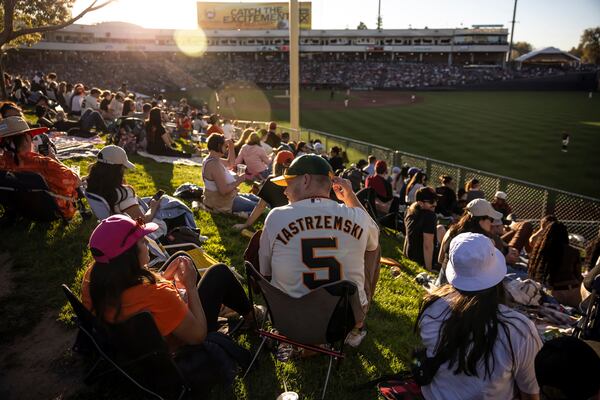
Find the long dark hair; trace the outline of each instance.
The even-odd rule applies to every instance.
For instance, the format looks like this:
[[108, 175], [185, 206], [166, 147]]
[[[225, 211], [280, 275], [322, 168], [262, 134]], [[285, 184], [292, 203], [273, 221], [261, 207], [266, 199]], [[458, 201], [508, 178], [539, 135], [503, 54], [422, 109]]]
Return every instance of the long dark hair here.
[[531, 278], [543, 283], [550, 272], [560, 269], [565, 251], [565, 247], [569, 244], [568, 231], [566, 227], [563, 223], [557, 221], [551, 223], [545, 227], [541, 234], [540, 238], [533, 247], [529, 261], [528, 273]]
[[146, 132], [155, 132], [158, 128], [162, 126], [161, 108], [155, 107], [150, 110], [148, 118], [146, 121], [145, 126]]
[[410, 193], [411, 190], [415, 184], [420, 183], [418, 184], [423, 184], [423, 180], [426, 175], [423, 172], [419, 171], [412, 177], [407, 185], [406, 190], [406, 194]]
[[6, 152], [11, 154], [15, 163], [15, 165], [19, 165], [20, 163], [18, 155], [20, 147], [22, 146], [26, 139], [26, 134], [20, 134], [4, 138], [0, 143], [0, 148]]
[[135, 104], [132, 99], [126, 98], [123, 104], [122, 116], [128, 116], [129, 113], [135, 111]]
[[488, 217], [484, 216], [472, 216], [466, 209], [459, 220], [449, 228], [449, 234], [451, 238], [459, 234], [468, 232], [473, 233], [477, 233], [482, 234], [489, 237], [490, 233], [486, 231], [481, 227], [480, 222]]
[[115, 205], [124, 199], [127, 195], [126, 189], [123, 185], [124, 170], [124, 166], [120, 165], [110, 164], [99, 162], [97, 162], [90, 166], [89, 174], [87, 178], [87, 191], [100, 196], [106, 200], [110, 208], [112, 213], [116, 213]]
[[[122, 254], [107, 263], [94, 262], [90, 274], [90, 280], [89, 287], [92, 304], [92, 310], [99, 319], [105, 320], [107, 310], [115, 310], [114, 320], [118, 320], [121, 310], [122, 305], [121, 300], [122, 293], [129, 288], [145, 282], [155, 284], [157, 280], [155, 275], [150, 271], [140, 266], [137, 245], [135, 244]], [[95, 249], [92, 249], [92, 254], [94, 254]]]
[[426, 296], [418, 315], [415, 327], [415, 331], [419, 328], [424, 312], [435, 302], [442, 298], [449, 303], [449, 311], [445, 311], [436, 316], [429, 316], [433, 319], [443, 318], [437, 343], [434, 350], [436, 361], [442, 363], [449, 361], [449, 368], [453, 370], [454, 374], [464, 374], [468, 376], [479, 377], [478, 364], [483, 361], [484, 371], [484, 379], [491, 377], [495, 366], [494, 350], [498, 337], [499, 328], [504, 330], [508, 341], [507, 345], [514, 361], [514, 354], [510, 340], [509, 324], [516, 328], [511, 321], [499, 315], [499, 305], [505, 303], [505, 290], [502, 282], [490, 288], [474, 292], [461, 291], [449, 285], [442, 286]]

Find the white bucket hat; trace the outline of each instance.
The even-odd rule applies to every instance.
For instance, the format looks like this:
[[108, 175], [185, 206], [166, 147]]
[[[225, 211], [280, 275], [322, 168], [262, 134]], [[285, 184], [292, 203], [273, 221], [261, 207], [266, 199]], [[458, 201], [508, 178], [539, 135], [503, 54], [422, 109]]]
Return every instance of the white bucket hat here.
[[446, 275], [449, 283], [457, 289], [465, 291], [478, 291], [490, 288], [502, 281], [507, 272], [506, 262], [504, 257], [500, 251], [495, 248], [490, 238], [484, 235], [475, 233], [463, 233], [456, 236], [450, 243], [449, 259], [446, 269]]

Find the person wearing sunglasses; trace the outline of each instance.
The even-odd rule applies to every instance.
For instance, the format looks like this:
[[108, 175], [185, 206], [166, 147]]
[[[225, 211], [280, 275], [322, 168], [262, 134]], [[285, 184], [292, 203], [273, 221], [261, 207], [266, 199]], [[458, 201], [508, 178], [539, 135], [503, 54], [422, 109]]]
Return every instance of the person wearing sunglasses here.
[[427, 187], [422, 187], [415, 192], [415, 200], [407, 210], [404, 221], [405, 225], [405, 239], [403, 251], [405, 256], [423, 266], [429, 271], [432, 270], [436, 259], [435, 254], [437, 246], [445, 232], [444, 228], [437, 225], [437, 217], [435, 210], [437, 204], [438, 196], [434, 189]]
[[[85, 272], [82, 283], [82, 304], [103, 322], [113, 323], [125, 320], [138, 313], [146, 311], [152, 314], [157, 328], [174, 354], [185, 346], [202, 344], [211, 338], [211, 333], [218, 330], [218, 318], [222, 305], [226, 306], [240, 314], [248, 324], [254, 320], [253, 308], [242, 287], [229, 268], [223, 264], [216, 264], [209, 268], [198, 282], [198, 273], [192, 259], [185, 255], [173, 257], [159, 274], [148, 269], [149, 253], [144, 237], [159, 229], [155, 222], [144, 223], [142, 218], [136, 220], [124, 215], [113, 215], [100, 222], [91, 235], [89, 245], [94, 261]], [[186, 369], [186, 377], [192, 384], [205, 378], [203, 372]], [[202, 348], [185, 347], [186, 357], [193, 357], [193, 352]], [[219, 371], [218, 361], [214, 361], [215, 371]], [[175, 362], [184, 360], [175, 356]], [[263, 309], [257, 309], [260, 315]]]
[[492, 238], [492, 229], [494, 221], [502, 218], [502, 214], [494, 209], [489, 201], [479, 198], [473, 200], [467, 204], [463, 214], [457, 223], [451, 226], [443, 238], [440, 248], [440, 252], [438, 257], [438, 261], [441, 265], [440, 273], [436, 282], [439, 285], [447, 283], [445, 269], [448, 262], [449, 248], [451, 240], [459, 234], [468, 232], [481, 234]]

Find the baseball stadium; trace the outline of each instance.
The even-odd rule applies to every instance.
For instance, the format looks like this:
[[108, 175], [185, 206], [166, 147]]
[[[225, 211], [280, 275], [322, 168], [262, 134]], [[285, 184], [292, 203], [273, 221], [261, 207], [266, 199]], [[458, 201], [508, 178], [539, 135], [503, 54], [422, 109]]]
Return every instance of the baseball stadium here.
[[[380, 6], [377, 29], [315, 29], [317, 3], [293, 2], [200, 2], [180, 12], [195, 14], [196, 29], [146, 28], [115, 15], [96, 23], [82, 22], [72, 4], [59, 5], [71, 14], [64, 24], [34, 32], [34, 38], [2, 45], [0, 68], [3, 72], [0, 132], [0, 291], [0, 398], [15, 399], [369, 399], [596, 398], [600, 393], [596, 372], [600, 372], [600, 203], [600, 67], [580, 54], [550, 46], [513, 55], [517, 0], [511, 15], [496, 18], [505, 23], [397, 29], [382, 28]], [[25, 12], [45, 14], [43, 1], [29, 9], [12, 4], [14, 22]], [[81, 16], [112, 7], [92, 0]], [[5, 18], [4, 31], [25, 29]]]

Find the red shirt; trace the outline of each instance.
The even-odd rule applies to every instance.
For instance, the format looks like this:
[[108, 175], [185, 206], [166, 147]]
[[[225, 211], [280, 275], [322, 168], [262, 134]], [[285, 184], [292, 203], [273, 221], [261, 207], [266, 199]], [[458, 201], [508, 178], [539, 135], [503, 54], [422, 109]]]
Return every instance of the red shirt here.
[[45, 180], [51, 192], [63, 196], [73, 198], [70, 200], [55, 198], [58, 207], [64, 217], [68, 219], [72, 218], [76, 211], [76, 207], [75, 202], [77, 198], [77, 194], [76, 190], [79, 185], [80, 181], [77, 175], [70, 169], [61, 163], [49, 157], [32, 152], [19, 155], [19, 165], [15, 163], [12, 153], [6, 152], [0, 156], [0, 170], [15, 172], [32, 172], [40, 174]]
[[383, 176], [379, 175], [373, 175], [366, 178], [365, 187], [374, 189], [377, 195], [378, 199], [384, 202], [390, 201], [393, 195], [391, 189], [391, 185]]

